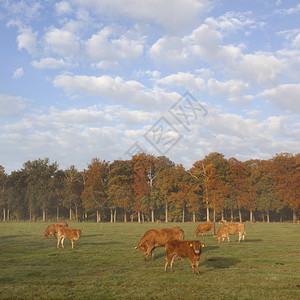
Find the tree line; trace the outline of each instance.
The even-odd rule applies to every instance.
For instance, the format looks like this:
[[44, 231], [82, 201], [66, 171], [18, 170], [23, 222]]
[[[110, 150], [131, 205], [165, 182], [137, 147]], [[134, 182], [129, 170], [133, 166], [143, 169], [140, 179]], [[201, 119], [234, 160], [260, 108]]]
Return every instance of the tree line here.
[[7, 175], [3, 166], [0, 166], [0, 195], [1, 221], [18, 220], [28, 220], [33, 221], [40, 219], [44, 221], [64, 219], [102, 222], [133, 221], [141, 222], [170, 221], [216, 221], [220, 220], [243, 221], [281, 221], [293, 219], [297, 223], [300, 206], [300, 154], [281, 153], [268, 160], [253, 159], [243, 162], [233, 158], [226, 159], [223, 154], [214, 152], [194, 163], [188, 171], [180, 164], [176, 164], [164, 156], [157, 157], [143, 153], [137, 154], [129, 160], [116, 160], [111, 163], [94, 157], [86, 169], [79, 171], [74, 165], [62, 171], [56, 162], [51, 164], [48, 158], [25, 162], [22, 169]]

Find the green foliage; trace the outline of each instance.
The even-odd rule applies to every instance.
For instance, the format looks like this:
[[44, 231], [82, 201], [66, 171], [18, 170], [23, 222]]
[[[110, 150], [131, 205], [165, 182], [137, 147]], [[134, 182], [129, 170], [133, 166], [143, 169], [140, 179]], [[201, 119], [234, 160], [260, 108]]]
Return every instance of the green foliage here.
[[65, 240], [65, 248], [56, 249], [56, 240], [52, 238], [41, 239], [47, 223], [9, 223], [1, 222], [0, 227], [0, 299], [7, 299], [283, 299], [300, 299], [300, 271], [297, 263], [300, 259], [299, 224], [275, 223], [264, 223], [246, 224], [246, 242], [239, 244], [237, 235], [231, 238], [232, 242], [218, 244], [211, 234], [197, 237], [206, 244], [200, 258], [200, 275], [193, 275], [189, 260], [175, 260], [173, 273], [164, 271], [165, 255], [163, 248], [156, 248], [154, 261], [149, 260], [145, 262], [143, 254], [134, 248], [144, 233], [149, 229], [170, 226], [179, 226], [184, 230], [186, 239], [195, 239], [193, 234], [198, 224], [188, 223], [161, 224], [113, 223], [69, 223], [69, 227], [83, 229], [84, 232], [72, 250], [70, 240]]

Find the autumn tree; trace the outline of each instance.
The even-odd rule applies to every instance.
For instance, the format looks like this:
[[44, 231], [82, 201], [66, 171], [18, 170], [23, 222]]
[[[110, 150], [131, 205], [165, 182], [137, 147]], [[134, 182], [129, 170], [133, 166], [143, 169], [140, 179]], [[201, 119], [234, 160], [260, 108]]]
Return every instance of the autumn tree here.
[[91, 163], [88, 165], [88, 169], [85, 172], [85, 182], [83, 191], [81, 196], [83, 201], [83, 205], [87, 212], [92, 212], [90, 211], [96, 210], [97, 216], [97, 222], [101, 222], [101, 207], [103, 207], [105, 203], [107, 198], [106, 191], [106, 182], [107, 176], [109, 169], [109, 163], [105, 161], [101, 161], [97, 158], [93, 158]]
[[239, 215], [239, 221], [242, 222], [241, 208], [246, 206], [246, 204], [248, 201], [249, 194], [248, 191], [247, 179], [249, 175], [248, 171], [245, 165], [240, 161], [234, 158], [229, 158], [230, 170], [229, 194], [231, 202], [231, 219], [233, 219], [233, 207], [237, 207]]
[[[133, 190], [132, 186], [134, 178], [133, 174], [132, 161], [115, 160], [110, 166], [108, 175], [107, 180], [107, 193], [109, 201], [112, 207], [120, 207], [124, 212], [124, 222], [127, 222], [127, 213], [129, 213], [132, 208]], [[116, 222], [116, 208], [115, 213], [111, 213], [111, 222]]]
[[293, 211], [293, 221], [296, 222], [297, 220], [297, 214], [300, 208], [300, 200], [299, 195], [300, 191], [300, 176], [299, 157], [298, 153], [297, 158], [291, 154], [287, 153], [282, 153], [276, 155], [272, 160], [274, 171], [275, 169], [274, 178], [276, 190], [276, 193], [280, 200], [288, 207]]

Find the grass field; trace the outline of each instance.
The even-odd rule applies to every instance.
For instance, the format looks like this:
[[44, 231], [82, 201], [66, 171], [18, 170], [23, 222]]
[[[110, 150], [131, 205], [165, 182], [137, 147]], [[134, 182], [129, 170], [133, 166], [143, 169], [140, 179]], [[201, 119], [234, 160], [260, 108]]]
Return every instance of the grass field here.
[[247, 235], [245, 243], [238, 244], [238, 236], [232, 236], [231, 243], [217, 243], [211, 234], [199, 238], [206, 245], [200, 258], [200, 275], [193, 275], [189, 260], [176, 260], [174, 264], [174, 273], [164, 273], [165, 256], [164, 248], [156, 248], [155, 253], [155, 261], [143, 261], [144, 255], [134, 248], [147, 229], [179, 225], [185, 232], [185, 239], [194, 239], [193, 233], [197, 225], [192, 223], [145, 224], [127, 223], [69, 223], [69, 227], [83, 229], [84, 232], [72, 251], [70, 241], [65, 239], [65, 248], [56, 249], [56, 240], [50, 237], [44, 241], [41, 237], [48, 224], [38, 223], [0, 223], [0, 299], [164, 299], [300, 299], [300, 224], [260, 223], [246, 224]]

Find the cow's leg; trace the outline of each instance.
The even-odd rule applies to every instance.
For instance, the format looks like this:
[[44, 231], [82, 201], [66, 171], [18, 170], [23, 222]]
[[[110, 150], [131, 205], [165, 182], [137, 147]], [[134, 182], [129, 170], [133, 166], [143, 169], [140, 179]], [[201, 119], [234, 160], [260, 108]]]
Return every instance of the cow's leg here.
[[230, 244], [230, 240], [229, 235], [228, 233], [227, 238], [227, 239]]
[[61, 241], [62, 248], [64, 248], [64, 236], [63, 238], [62, 236]]
[[58, 237], [57, 248], [59, 248], [59, 245], [62, 237]]
[[194, 261], [194, 259], [189, 258], [192, 268], [193, 272], [193, 274], [195, 274]]
[[169, 263], [170, 258], [167, 254], [166, 256], [166, 260], [165, 267], [165, 272], [167, 272], [167, 268]]
[[71, 240], [72, 244], [72, 249], [74, 249], [74, 245], [75, 243], [74, 239]]
[[153, 249], [150, 251], [151, 255], [151, 259], [154, 260], [154, 249]]
[[242, 239], [242, 235], [240, 231], [239, 234], [239, 244], [241, 239]]
[[175, 254], [174, 253], [171, 261], [171, 265], [170, 265], [172, 273], [174, 271], [173, 268], [174, 261], [177, 255]]
[[199, 258], [197, 258], [196, 261], [197, 273], [199, 274], [200, 273], [199, 266]]

